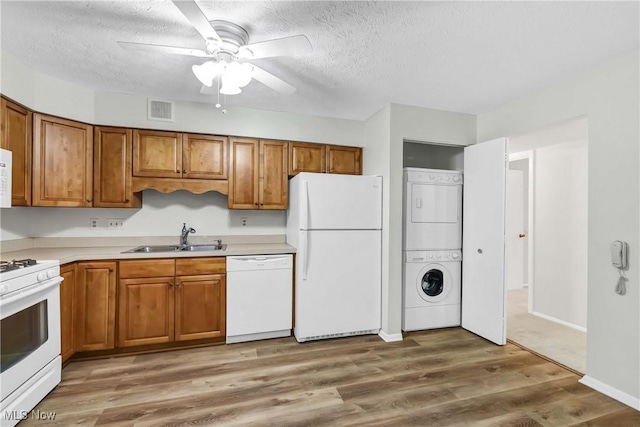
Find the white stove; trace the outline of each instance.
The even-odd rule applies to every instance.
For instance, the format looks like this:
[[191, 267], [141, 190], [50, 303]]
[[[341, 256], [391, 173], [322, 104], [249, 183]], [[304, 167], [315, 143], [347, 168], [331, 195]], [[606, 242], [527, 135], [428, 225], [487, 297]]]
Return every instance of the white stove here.
[[31, 259], [23, 260], [0, 261], [0, 297], [27, 288], [56, 277], [60, 275], [59, 261], [55, 260], [42, 260], [38, 261]]
[[13, 426], [21, 420], [30, 417], [29, 412], [61, 381], [60, 332], [60, 293], [59, 286], [62, 280], [58, 261], [15, 260], [10, 262], [0, 262], [0, 382], [2, 386], [0, 390], [0, 426]]

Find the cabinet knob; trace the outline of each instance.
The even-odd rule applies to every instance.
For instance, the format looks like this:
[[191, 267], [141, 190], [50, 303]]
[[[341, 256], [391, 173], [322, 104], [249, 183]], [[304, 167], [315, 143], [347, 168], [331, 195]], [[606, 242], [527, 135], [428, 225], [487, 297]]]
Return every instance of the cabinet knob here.
[[186, 170], [183, 169], [182, 172], [184, 175], [186, 172]]
[[124, 201], [125, 203], [129, 203], [131, 201], [129, 199], [125, 199]]
[[85, 200], [89, 203], [93, 200], [90, 199]]
[[255, 206], [259, 206], [258, 205], [257, 201], [255, 204], [254, 202]]
[[171, 282], [169, 282], [167, 283], [169, 287], [173, 287], [173, 283]]
[[176, 170], [176, 173], [180, 173], [181, 171], [180, 170]]
[[265, 203], [260, 203], [260, 206], [263, 206], [264, 204]]

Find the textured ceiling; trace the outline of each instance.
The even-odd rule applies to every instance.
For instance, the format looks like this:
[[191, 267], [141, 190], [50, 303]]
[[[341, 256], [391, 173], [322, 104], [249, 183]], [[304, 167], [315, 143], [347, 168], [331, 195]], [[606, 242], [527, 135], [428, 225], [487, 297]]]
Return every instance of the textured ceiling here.
[[[293, 95], [281, 95], [254, 81], [239, 95], [227, 97], [227, 105], [364, 120], [386, 103], [398, 103], [466, 113], [479, 113], [498, 106], [531, 90], [639, 47], [639, 2], [477, 2], [414, 2], [236, 1], [196, 0], [208, 18], [231, 21], [245, 27], [252, 42], [300, 34], [307, 35], [314, 49], [312, 53], [298, 56], [254, 60], [255, 64], [283, 79], [298, 89]], [[215, 103], [214, 96], [199, 94], [200, 85], [191, 72], [191, 65], [204, 61], [198, 58], [132, 51], [120, 48], [115, 42], [123, 41], [203, 48], [203, 40], [171, 1], [4, 1], [0, 3], [2, 47], [35, 70], [99, 91], [122, 92], [168, 99]]]

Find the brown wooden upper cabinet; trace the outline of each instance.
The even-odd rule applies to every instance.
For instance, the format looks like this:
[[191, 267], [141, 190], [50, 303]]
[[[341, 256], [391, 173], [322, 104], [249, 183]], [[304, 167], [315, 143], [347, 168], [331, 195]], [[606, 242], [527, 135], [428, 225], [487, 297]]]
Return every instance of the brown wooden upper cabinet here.
[[93, 127], [86, 124], [39, 114], [34, 114], [33, 173], [33, 183], [32, 206], [87, 207], [92, 207], [93, 185]]
[[288, 172], [289, 176], [294, 176], [301, 172], [309, 172], [322, 173], [326, 172], [326, 163], [325, 144], [319, 144], [296, 142], [289, 142], [289, 167]]
[[105, 127], [94, 127], [94, 150], [93, 207], [120, 207], [124, 208], [141, 207], [142, 203], [141, 193], [133, 193], [132, 188], [132, 130], [123, 128]]
[[228, 138], [221, 136], [197, 135], [162, 131], [140, 130], [133, 130], [133, 175], [140, 177], [174, 178], [223, 179], [227, 179], [227, 162]]
[[32, 130], [32, 112], [12, 102], [2, 98], [1, 101], [2, 118], [1, 125], [1, 137], [0, 148], [8, 150], [12, 152], [12, 206], [31, 206], [31, 173], [32, 168], [31, 164]]
[[326, 153], [327, 173], [361, 175], [362, 171], [361, 159], [362, 155], [362, 148], [358, 147], [351, 147], [330, 145], [326, 147]]
[[229, 209], [258, 209], [283, 210], [288, 208], [288, 143], [281, 141], [262, 140], [245, 138], [231, 138], [230, 162], [229, 191], [228, 205]]

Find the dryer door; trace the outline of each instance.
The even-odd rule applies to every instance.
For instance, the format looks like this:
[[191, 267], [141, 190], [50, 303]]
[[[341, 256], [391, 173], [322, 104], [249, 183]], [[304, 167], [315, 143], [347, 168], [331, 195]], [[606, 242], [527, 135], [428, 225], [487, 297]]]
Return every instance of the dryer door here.
[[440, 264], [429, 264], [423, 269], [421, 271], [417, 279], [417, 291], [421, 298], [426, 301], [435, 303], [444, 300], [450, 294], [453, 282], [451, 275], [447, 269]]
[[414, 223], [457, 223], [459, 220], [459, 209], [458, 205], [460, 186], [412, 183], [412, 192], [411, 221]]

